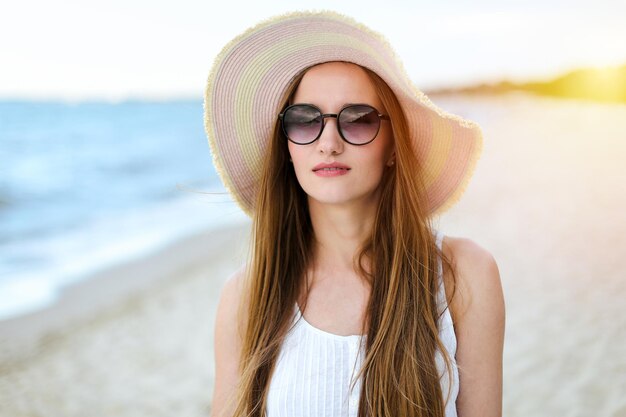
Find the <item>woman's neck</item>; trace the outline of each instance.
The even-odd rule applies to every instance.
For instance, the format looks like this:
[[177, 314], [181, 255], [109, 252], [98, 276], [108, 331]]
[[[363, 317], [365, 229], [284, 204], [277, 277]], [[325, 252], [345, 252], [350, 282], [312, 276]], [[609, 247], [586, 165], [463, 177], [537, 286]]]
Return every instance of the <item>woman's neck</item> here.
[[353, 270], [355, 256], [362, 246], [363, 242], [370, 236], [376, 212], [376, 204], [360, 205], [327, 205], [311, 200], [309, 204], [309, 209], [314, 236], [314, 262], [317, 267], [325, 269]]

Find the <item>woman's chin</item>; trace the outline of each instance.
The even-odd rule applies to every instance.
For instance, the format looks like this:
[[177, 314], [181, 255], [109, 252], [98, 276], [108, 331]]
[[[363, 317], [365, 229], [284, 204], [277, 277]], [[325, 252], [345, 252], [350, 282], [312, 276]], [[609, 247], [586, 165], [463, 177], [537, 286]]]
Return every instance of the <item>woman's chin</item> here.
[[349, 207], [353, 207], [361, 209], [364, 205], [368, 204], [372, 201], [364, 195], [348, 195], [344, 193], [340, 195], [324, 194], [312, 195], [308, 194], [309, 208], [313, 205], [321, 207], [336, 208]]

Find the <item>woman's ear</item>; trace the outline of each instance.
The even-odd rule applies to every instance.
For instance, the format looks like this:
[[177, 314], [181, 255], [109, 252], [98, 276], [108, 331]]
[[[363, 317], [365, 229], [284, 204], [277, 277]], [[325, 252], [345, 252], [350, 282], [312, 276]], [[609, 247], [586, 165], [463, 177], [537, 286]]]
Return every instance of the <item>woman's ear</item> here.
[[392, 154], [390, 158], [387, 162], [387, 166], [391, 166], [395, 164], [395, 152], [393, 153]]

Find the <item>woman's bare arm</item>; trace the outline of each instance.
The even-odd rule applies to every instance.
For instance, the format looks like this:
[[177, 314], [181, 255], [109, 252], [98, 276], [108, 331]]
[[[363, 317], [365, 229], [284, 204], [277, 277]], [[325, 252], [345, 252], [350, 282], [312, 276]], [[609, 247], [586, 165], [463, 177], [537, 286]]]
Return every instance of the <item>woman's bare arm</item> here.
[[233, 398], [239, 379], [239, 361], [242, 337], [238, 314], [243, 282], [244, 271], [243, 267], [229, 278], [222, 289], [216, 315], [214, 340], [215, 364], [215, 376], [213, 398], [211, 408], [211, 417], [220, 417], [233, 416], [233, 403], [228, 401]]
[[505, 325], [505, 306], [498, 267], [492, 255], [470, 239], [458, 238], [446, 238], [448, 249], [456, 268], [457, 278], [457, 292], [450, 306], [453, 318], [457, 340], [456, 360], [459, 369], [460, 389], [456, 404], [459, 417], [500, 417], [502, 413], [502, 361]]

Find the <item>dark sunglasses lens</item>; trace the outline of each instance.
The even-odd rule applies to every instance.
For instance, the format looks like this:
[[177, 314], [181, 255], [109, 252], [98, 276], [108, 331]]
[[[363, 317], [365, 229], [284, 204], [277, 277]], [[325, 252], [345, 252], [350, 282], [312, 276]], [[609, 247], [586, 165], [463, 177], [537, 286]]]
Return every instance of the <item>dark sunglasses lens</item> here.
[[322, 127], [322, 120], [321, 113], [313, 107], [304, 105], [297, 105], [287, 109], [284, 114], [283, 119], [283, 128], [285, 133], [290, 140], [296, 143], [308, 143], [316, 139], [319, 134]]
[[355, 144], [362, 144], [367, 143], [374, 139], [378, 132], [380, 125], [380, 119], [376, 110], [370, 106], [362, 105], [355, 105], [344, 108], [340, 113], [338, 123], [344, 138], [349, 142]]

